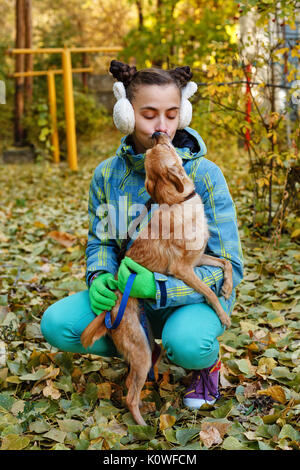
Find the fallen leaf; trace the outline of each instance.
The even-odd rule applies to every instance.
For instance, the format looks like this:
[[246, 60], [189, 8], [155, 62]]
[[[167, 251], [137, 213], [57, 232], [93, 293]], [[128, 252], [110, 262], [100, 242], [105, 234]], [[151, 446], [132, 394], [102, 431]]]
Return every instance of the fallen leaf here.
[[76, 241], [76, 237], [66, 232], [52, 231], [47, 234], [47, 236], [50, 238], [56, 241], [60, 244], [64, 246], [64, 247], [68, 247], [72, 246], [75, 242]]
[[61, 396], [61, 394], [59, 390], [54, 386], [52, 381], [51, 380], [47, 380], [47, 385], [44, 389], [43, 387], [43, 395], [46, 397], [50, 397], [55, 400], [59, 399]]
[[247, 398], [255, 396], [257, 391], [261, 389], [261, 385], [260, 382], [256, 382], [252, 383], [249, 383], [245, 384], [244, 390], [244, 394], [245, 398]]
[[97, 384], [98, 394], [98, 398], [109, 399], [111, 398], [112, 388], [110, 383], [109, 382], [105, 382], [103, 383]]
[[201, 423], [201, 431], [206, 431], [210, 428], [213, 427], [217, 429], [219, 433], [221, 438], [223, 439], [224, 435], [226, 434], [228, 430], [232, 425], [232, 423], [228, 421], [223, 421], [219, 420], [221, 421], [205, 421]]
[[232, 387], [232, 383], [229, 382], [226, 377], [230, 376], [230, 374], [228, 370], [224, 364], [222, 362], [221, 364], [221, 368], [219, 372], [219, 376], [220, 384], [222, 388]]
[[30, 438], [25, 436], [21, 436], [14, 434], [9, 434], [4, 436], [2, 441], [1, 450], [21, 450], [27, 447], [30, 442]]
[[53, 440], [60, 443], [63, 443], [66, 437], [67, 433], [55, 428], [51, 430], [42, 436], [45, 438], [49, 438], [47, 439]]
[[209, 426], [204, 430], [200, 431], [199, 435], [200, 439], [204, 444], [207, 448], [210, 448], [213, 444], [217, 445], [222, 443], [222, 439], [219, 432], [217, 428], [213, 426]]
[[287, 401], [287, 397], [286, 399], [285, 393], [282, 387], [278, 385], [276, 385], [269, 387], [269, 388], [257, 391], [257, 394], [260, 395], [264, 395], [269, 396], [274, 400], [283, 404], [285, 404]]
[[256, 368], [256, 373], [265, 379], [272, 373], [273, 368], [275, 368], [277, 364], [277, 363], [273, 358], [269, 357], [264, 357], [259, 360], [257, 370]]
[[168, 414], [164, 414], [160, 415], [160, 423], [159, 427], [162, 431], [173, 426], [176, 421], [176, 417], [172, 415]]
[[142, 407], [141, 405], [140, 410], [142, 414], [151, 413], [156, 411], [156, 406], [155, 402], [149, 402], [143, 401], [142, 403]]

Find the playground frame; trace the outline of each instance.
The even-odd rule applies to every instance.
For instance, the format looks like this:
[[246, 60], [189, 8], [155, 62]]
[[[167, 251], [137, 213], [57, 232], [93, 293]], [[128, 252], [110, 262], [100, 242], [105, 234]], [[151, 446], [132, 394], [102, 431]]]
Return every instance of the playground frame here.
[[42, 48], [32, 49], [28, 48], [18, 49], [11, 49], [6, 52], [9, 54], [61, 54], [62, 60], [62, 70], [51, 70], [27, 72], [16, 73], [12, 75], [13, 77], [47, 75], [48, 84], [49, 107], [51, 115], [53, 130], [52, 135], [53, 155], [55, 163], [59, 163], [59, 147], [56, 121], [56, 101], [55, 84], [54, 75], [61, 72], [63, 76], [64, 92], [64, 100], [66, 124], [67, 150], [67, 158], [70, 169], [74, 171], [78, 170], [77, 146], [76, 139], [75, 111], [73, 89], [73, 72], [92, 72], [92, 67], [72, 69], [72, 62], [71, 53], [116, 53], [121, 51], [123, 47], [115, 46], [113, 47], [74, 47], [52, 48]]

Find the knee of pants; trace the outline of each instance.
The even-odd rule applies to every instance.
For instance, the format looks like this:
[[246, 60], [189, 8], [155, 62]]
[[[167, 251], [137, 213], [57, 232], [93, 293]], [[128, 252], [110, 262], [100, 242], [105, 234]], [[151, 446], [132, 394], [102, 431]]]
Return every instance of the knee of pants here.
[[217, 360], [219, 352], [219, 343], [217, 337], [221, 335], [224, 331], [220, 321], [213, 309], [205, 303], [186, 305], [178, 308], [170, 315], [165, 324], [162, 334], [162, 343], [170, 360], [176, 364], [186, 369], [192, 369], [199, 370], [209, 367]]
[[58, 332], [62, 333], [63, 325], [63, 320], [58, 309], [56, 308], [56, 304], [52, 304], [44, 313], [42, 317], [40, 328], [43, 335], [47, 342], [58, 349], [62, 349], [60, 340], [61, 336]]
[[61, 299], [50, 306], [44, 313], [41, 322], [41, 331], [47, 342], [57, 348], [65, 351], [71, 350], [74, 345], [80, 341], [80, 335], [84, 328], [94, 317], [89, 305], [89, 298], [88, 291], [86, 290]]

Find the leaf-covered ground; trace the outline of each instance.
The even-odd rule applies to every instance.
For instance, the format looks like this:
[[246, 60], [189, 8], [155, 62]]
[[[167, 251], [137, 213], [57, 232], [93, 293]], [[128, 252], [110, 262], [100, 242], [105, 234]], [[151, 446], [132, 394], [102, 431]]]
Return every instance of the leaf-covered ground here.
[[147, 422], [147, 427], [137, 426], [124, 405], [126, 365], [122, 360], [60, 352], [46, 343], [40, 332], [40, 319], [47, 306], [59, 299], [85, 288], [85, 250], [88, 223], [87, 206], [89, 184], [94, 169], [101, 159], [111, 155], [120, 137], [112, 132], [94, 143], [85, 144], [80, 150], [80, 170], [74, 175], [63, 162], [58, 169], [48, 162], [32, 165], [0, 165], [0, 241], [1, 245], [0, 292], [0, 429], [1, 449], [156, 449], [240, 449], [259, 450], [288, 449], [300, 450], [300, 356], [299, 352], [300, 300], [299, 247], [284, 234], [277, 244], [252, 235], [249, 229], [251, 194], [247, 189], [247, 164], [235, 157], [209, 155], [224, 171], [236, 203], [245, 260], [245, 278], [238, 291], [238, 298], [232, 318], [232, 327], [219, 338], [223, 364], [220, 377], [222, 398], [212, 407], [192, 412], [182, 405], [182, 396], [190, 377], [188, 372], [164, 359], [159, 366], [159, 383], [146, 383], [143, 392], [143, 413]]

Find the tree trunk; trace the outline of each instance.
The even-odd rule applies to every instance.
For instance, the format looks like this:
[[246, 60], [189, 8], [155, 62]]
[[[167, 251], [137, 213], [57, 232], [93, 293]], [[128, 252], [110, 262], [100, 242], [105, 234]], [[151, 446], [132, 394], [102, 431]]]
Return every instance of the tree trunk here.
[[[32, 47], [32, 4], [31, 0], [24, 0], [24, 10], [25, 32], [25, 47], [31, 49]], [[25, 77], [25, 105], [29, 106], [32, 102], [33, 96], [33, 77]], [[33, 71], [33, 54], [25, 54], [25, 71]]]
[[139, 20], [138, 27], [139, 31], [141, 31], [144, 25], [143, 9], [142, 6], [142, 0], [136, 0], [136, 5], [138, 10], [138, 14]]
[[[14, 132], [15, 146], [22, 146], [24, 142], [24, 132], [22, 123], [22, 119], [24, 111], [24, 78], [20, 77], [15, 79], [15, 111]], [[25, 48], [25, 35], [24, 12], [24, 0], [16, 0], [16, 31], [15, 48]], [[15, 54], [15, 72], [24, 72], [24, 54]]]

